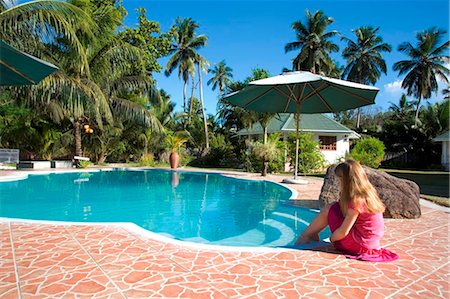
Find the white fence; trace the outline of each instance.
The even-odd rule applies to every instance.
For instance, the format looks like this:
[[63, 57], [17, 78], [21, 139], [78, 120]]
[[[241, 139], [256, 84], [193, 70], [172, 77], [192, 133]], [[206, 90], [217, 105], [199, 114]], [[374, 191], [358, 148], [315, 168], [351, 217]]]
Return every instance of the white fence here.
[[0, 163], [18, 163], [19, 161], [19, 150], [17, 149], [0, 149]]

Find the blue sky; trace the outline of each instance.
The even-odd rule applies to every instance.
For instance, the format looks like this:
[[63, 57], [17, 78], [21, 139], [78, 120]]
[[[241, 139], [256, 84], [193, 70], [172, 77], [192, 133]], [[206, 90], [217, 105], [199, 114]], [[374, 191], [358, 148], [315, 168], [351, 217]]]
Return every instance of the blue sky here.
[[[339, 1], [335, 0], [303, 1], [188, 1], [153, 0], [140, 1], [134, 0], [124, 0], [123, 4], [129, 13], [125, 21], [125, 25], [133, 27], [137, 22], [135, 10], [139, 7], [146, 7], [148, 18], [158, 21], [164, 31], [168, 30], [178, 16], [192, 18], [200, 24], [198, 33], [208, 35], [208, 45], [199, 52], [210, 61], [212, 65], [224, 59], [233, 70], [234, 80], [242, 80], [250, 74], [252, 69], [256, 67], [267, 69], [271, 75], [279, 75], [284, 67], [290, 67], [294, 52], [284, 53], [285, 44], [295, 40], [295, 35], [290, 25], [297, 20], [305, 20], [305, 10], [309, 9], [312, 13], [320, 9], [335, 20], [328, 30], [336, 30], [349, 37], [353, 37], [351, 30], [364, 25], [378, 26], [383, 39], [392, 45], [393, 51], [384, 55], [388, 68], [388, 73], [380, 79], [376, 85], [381, 90], [376, 100], [376, 108], [387, 109], [390, 101], [397, 103], [402, 93], [400, 86], [402, 78], [391, 69], [394, 62], [407, 58], [396, 49], [401, 42], [408, 41], [414, 43], [416, 33], [434, 25], [448, 31], [449, 25], [449, 2], [436, 0], [394, 1], [381, 0], [377, 1]], [[165, 89], [177, 105], [176, 110], [182, 109], [182, 83], [175, 72], [169, 79], [163, 74], [154, 74], [160, 88]], [[206, 82], [211, 76], [205, 74], [204, 87], [205, 106], [208, 114], [216, 114], [217, 92], [213, 92]], [[334, 57], [340, 64], [346, 64], [338, 52]], [[341, 51], [346, 46], [340, 40], [336, 39]], [[443, 99], [440, 94], [429, 101], [434, 102]], [[159, 63], [165, 66], [168, 58], [162, 58]]]

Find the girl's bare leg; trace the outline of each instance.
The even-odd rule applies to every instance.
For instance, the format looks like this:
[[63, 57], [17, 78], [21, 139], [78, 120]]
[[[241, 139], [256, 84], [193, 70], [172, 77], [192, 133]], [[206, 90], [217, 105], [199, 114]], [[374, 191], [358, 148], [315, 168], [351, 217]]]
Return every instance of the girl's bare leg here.
[[328, 224], [328, 213], [331, 205], [327, 205], [313, 220], [309, 225], [305, 231], [299, 236], [295, 243], [296, 244], [303, 244], [308, 243], [311, 241], [319, 241], [320, 239], [319, 234]]

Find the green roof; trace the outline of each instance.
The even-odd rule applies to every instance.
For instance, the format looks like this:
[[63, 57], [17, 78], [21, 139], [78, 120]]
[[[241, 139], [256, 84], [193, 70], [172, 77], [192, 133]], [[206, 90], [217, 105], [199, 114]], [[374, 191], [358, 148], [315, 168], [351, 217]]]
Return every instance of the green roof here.
[[450, 131], [447, 131], [442, 134], [434, 138], [433, 137], [433, 141], [437, 142], [450, 141]]
[[[358, 137], [360, 136], [357, 133], [334, 120], [322, 114], [300, 114], [300, 129], [304, 132], [336, 133], [353, 134]], [[296, 128], [295, 115], [287, 113], [279, 113], [274, 116], [269, 123], [267, 130], [268, 133], [287, 132], [285, 133], [295, 132]], [[263, 129], [260, 123], [255, 123], [251, 130], [243, 129], [238, 131], [238, 135], [246, 135], [263, 134]]]

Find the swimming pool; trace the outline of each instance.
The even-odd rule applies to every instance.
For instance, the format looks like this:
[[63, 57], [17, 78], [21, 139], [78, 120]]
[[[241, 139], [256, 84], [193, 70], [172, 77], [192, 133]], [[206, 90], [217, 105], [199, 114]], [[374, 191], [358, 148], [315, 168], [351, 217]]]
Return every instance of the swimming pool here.
[[6, 217], [39, 220], [86, 222], [132, 222], [150, 231], [172, 238], [187, 241], [210, 244], [236, 246], [285, 246], [291, 244], [299, 233], [303, 231], [316, 214], [314, 211], [289, 205], [290, 190], [272, 182], [235, 179], [217, 174], [150, 169], [139, 171], [127, 171], [123, 170], [82, 173], [56, 173], [44, 175], [31, 175], [25, 180], [0, 183], [0, 217]]

